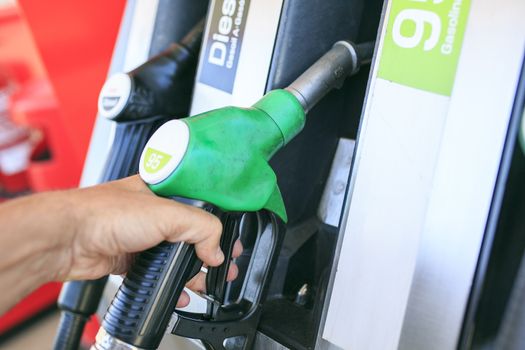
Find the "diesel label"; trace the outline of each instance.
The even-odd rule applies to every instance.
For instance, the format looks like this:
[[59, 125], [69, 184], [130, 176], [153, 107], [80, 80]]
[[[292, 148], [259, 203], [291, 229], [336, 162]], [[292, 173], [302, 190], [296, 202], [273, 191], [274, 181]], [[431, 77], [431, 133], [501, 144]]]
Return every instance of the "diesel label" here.
[[212, 16], [208, 28], [203, 58], [201, 60], [201, 69], [199, 79], [200, 82], [232, 94], [233, 89], [245, 25], [250, 0], [216, 0], [213, 5]]

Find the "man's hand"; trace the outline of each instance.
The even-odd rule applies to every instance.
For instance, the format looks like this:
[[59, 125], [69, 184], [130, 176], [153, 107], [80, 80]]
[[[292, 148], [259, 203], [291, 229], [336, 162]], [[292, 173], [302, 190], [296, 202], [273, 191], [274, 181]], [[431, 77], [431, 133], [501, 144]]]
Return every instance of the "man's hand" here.
[[[197, 255], [207, 266], [217, 266], [223, 262], [224, 256], [219, 247], [222, 226], [217, 217], [200, 209], [155, 196], [137, 175], [125, 179], [78, 191], [75, 200], [82, 201], [78, 206], [79, 225], [72, 245], [71, 258], [71, 269], [65, 279], [93, 279], [109, 274], [121, 274], [127, 271], [134, 253], [148, 249], [163, 241], [177, 242], [184, 241], [195, 245]], [[188, 283], [188, 287], [195, 291], [205, 291], [205, 274], [201, 272]], [[238, 270], [236, 264], [231, 264], [227, 280], [232, 280], [236, 278]], [[184, 291], [177, 306], [181, 307], [189, 304], [189, 297]], [[242, 253], [240, 242], [236, 242], [233, 253], [234, 259]]]
[[[134, 253], [148, 249], [164, 241], [177, 242], [184, 241], [195, 245], [197, 255], [206, 265], [217, 266], [223, 262], [224, 256], [219, 247], [221, 224], [216, 217], [200, 209], [155, 196], [137, 175], [128, 178], [93, 187], [78, 190], [60, 191], [25, 197], [0, 206], [0, 249], [5, 251], [0, 252], [0, 285], [5, 286], [18, 282], [18, 288], [10, 288], [13, 292], [0, 297], [0, 312], [20, 298], [42, 283], [53, 280], [94, 279], [109, 274], [120, 274], [126, 272]], [[204, 274], [200, 273], [187, 285], [195, 290], [204, 290]], [[228, 277], [231, 281], [237, 274], [237, 267], [232, 263]], [[185, 293], [179, 301], [178, 306], [183, 306], [190, 301]], [[243, 247], [237, 242], [234, 251], [234, 257], [240, 255]]]
[[214, 216], [200, 209], [155, 196], [137, 175], [125, 179], [89, 188], [64, 193], [74, 210], [77, 224], [72, 237], [70, 255], [70, 269], [63, 278], [68, 279], [93, 279], [110, 273], [119, 274], [126, 271], [130, 261], [131, 253], [140, 252], [156, 245], [163, 241], [178, 242], [183, 241], [194, 244], [198, 256], [206, 265], [217, 266], [223, 262], [224, 257], [219, 245], [222, 227], [220, 221]]

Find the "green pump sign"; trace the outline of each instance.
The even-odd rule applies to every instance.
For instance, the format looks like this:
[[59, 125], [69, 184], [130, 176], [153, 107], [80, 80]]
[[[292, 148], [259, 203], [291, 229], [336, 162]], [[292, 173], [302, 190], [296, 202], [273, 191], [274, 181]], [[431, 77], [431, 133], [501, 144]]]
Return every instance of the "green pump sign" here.
[[145, 171], [150, 174], [154, 174], [158, 172], [164, 168], [168, 163], [172, 157], [172, 156], [168, 154], [158, 150], [148, 147], [146, 150], [145, 156], [143, 162], [144, 162], [143, 166]]
[[380, 64], [378, 74], [380, 78], [411, 87], [447, 96], [451, 95], [460, 54], [470, 6], [470, 0], [392, 0]]

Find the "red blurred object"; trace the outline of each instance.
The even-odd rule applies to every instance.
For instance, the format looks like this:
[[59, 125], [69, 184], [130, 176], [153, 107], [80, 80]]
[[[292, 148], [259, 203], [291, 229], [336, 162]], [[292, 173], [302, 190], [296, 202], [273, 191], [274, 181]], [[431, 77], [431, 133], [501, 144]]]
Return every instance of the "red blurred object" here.
[[84, 332], [81, 341], [82, 346], [87, 349], [89, 349], [95, 342], [97, 333], [101, 326], [97, 316], [95, 315], [94, 314], [86, 325], [84, 329]]
[[27, 176], [27, 170], [32, 147], [30, 139], [30, 133], [29, 129], [19, 126], [13, 123], [0, 111], [0, 183], [4, 192], [9, 193], [15, 193], [28, 190], [29, 186]]
[[[32, 157], [24, 177], [11, 178], [10, 188], [19, 190], [25, 186], [34, 192], [55, 189], [74, 187], [78, 184], [96, 113], [96, 101], [99, 90], [105, 79], [126, 0], [102, 0], [80, 1], [56, 0], [52, 1], [32, 0], [0, 1], [0, 87], [8, 82], [15, 87], [10, 100], [9, 115], [15, 123], [26, 126], [32, 130], [30, 136], [33, 147]], [[51, 283], [40, 288], [0, 318], [0, 334], [6, 332], [39, 312], [54, 305], [60, 289], [60, 283]]]
[[[87, 150], [96, 113], [96, 103], [99, 90], [105, 80], [125, 3], [125, 0], [111, 1], [101, 0], [81, 1], [59, 0], [50, 1], [32, 0], [18, 0], [23, 11], [23, 15], [31, 32], [34, 43], [46, 73], [46, 82], [37, 80], [26, 94], [31, 101], [37, 92], [40, 100], [29, 106], [25, 102], [28, 124], [38, 125], [43, 131], [51, 150], [51, 158], [45, 166], [42, 162], [30, 167], [30, 178], [37, 190], [77, 186], [79, 180], [83, 163]], [[49, 91], [55, 96], [56, 106], [41, 100], [51, 101]], [[47, 106], [40, 110], [38, 106]]]
[[61, 287], [61, 283], [49, 283], [39, 288], [11, 309], [0, 318], [0, 335], [11, 329], [13, 325], [17, 325], [28, 319], [28, 317], [38, 313], [45, 309], [50, 307], [56, 303], [56, 299]]
[[30, 129], [14, 123], [10, 118], [8, 107], [9, 100], [11, 95], [10, 88], [8, 83], [4, 83], [0, 89], [0, 184], [4, 193], [10, 193], [12, 194], [28, 190], [29, 186], [27, 176], [27, 172], [32, 146]]
[[[58, 101], [53, 93], [52, 86], [47, 79], [39, 79], [23, 85], [13, 97], [12, 114], [16, 120], [41, 131], [41, 144], [46, 148], [40, 152], [48, 155], [44, 157], [34, 156], [28, 168], [28, 176], [32, 191], [37, 192], [56, 189], [74, 187], [78, 185], [80, 171], [83, 160], [74, 153], [73, 142], [75, 135], [67, 133]], [[91, 125], [81, 127], [77, 127], [91, 130]]]
[[15, 173], [16, 174], [6, 175], [0, 172], [0, 184], [2, 184], [2, 190], [10, 194], [11, 193], [16, 192], [14, 193], [22, 192], [28, 189], [28, 181], [27, 172], [23, 172]]

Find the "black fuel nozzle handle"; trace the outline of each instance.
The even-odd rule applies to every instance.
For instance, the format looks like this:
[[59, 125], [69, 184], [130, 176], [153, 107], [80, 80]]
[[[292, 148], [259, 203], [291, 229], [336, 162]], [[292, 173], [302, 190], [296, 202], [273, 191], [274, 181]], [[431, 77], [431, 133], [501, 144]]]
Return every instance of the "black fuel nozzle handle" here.
[[[138, 254], [128, 272], [105, 315], [94, 349], [101, 350], [108, 350], [119, 346], [125, 348], [157, 349], [173, 315], [177, 301], [187, 281], [197, 274], [200, 270], [202, 263], [196, 256], [193, 244], [164, 242], [159, 245]], [[220, 297], [224, 298], [226, 279], [234, 244], [238, 237], [241, 213], [220, 213], [208, 206], [207, 210], [215, 213], [222, 220], [224, 232], [221, 238], [221, 246], [225, 255], [225, 262], [218, 267], [208, 269], [207, 286], [210, 290], [208, 294], [209, 298]], [[215, 315], [215, 309], [209, 309], [208, 314]], [[221, 304], [216, 300], [215, 305]]]
[[[223, 237], [221, 244], [225, 254], [225, 263], [218, 267], [207, 270], [214, 278], [207, 277], [207, 296], [209, 308], [205, 314], [195, 314], [178, 311], [174, 314], [177, 301], [185, 285], [200, 269], [202, 263], [196, 256], [193, 245], [189, 244], [165, 242], [138, 255], [132, 265], [106, 313], [93, 350], [128, 349], [157, 349], [164, 335], [168, 331], [186, 337], [200, 339], [207, 349], [223, 350], [229, 347], [225, 344], [231, 341], [239, 343], [241, 349], [250, 349], [253, 344], [269, 280], [277, 259], [283, 233], [283, 223], [272, 213], [257, 213], [259, 227], [253, 254], [243, 286], [239, 300], [226, 307], [216, 298], [224, 295], [224, 287], [233, 246], [239, 234], [239, 227], [243, 213], [217, 213], [223, 224]], [[174, 326], [169, 327], [171, 320]]]
[[[202, 262], [197, 258], [193, 244], [164, 242], [155, 247], [140, 253], [136, 256], [124, 280], [114, 298], [105, 315], [94, 349], [101, 350], [113, 349], [117, 344], [125, 348], [157, 349], [167, 328], [185, 284], [200, 270]], [[206, 211], [214, 212], [214, 209], [210, 206], [205, 206]], [[197, 202], [194, 206], [200, 206]]]
[[166, 330], [175, 308], [178, 299], [191, 273], [200, 265], [192, 244], [163, 242], [160, 245], [138, 254], [135, 259], [106, 313], [102, 325], [103, 331], [97, 335], [97, 342], [94, 348], [100, 350], [107, 350], [115, 348], [115, 344], [124, 344], [130, 349], [157, 349]]
[[204, 29], [205, 21], [201, 20], [184, 38], [181, 42], [172, 44], [168, 49], [127, 73], [116, 73], [107, 80], [102, 89], [98, 101], [98, 109], [101, 116], [117, 121], [130, 121], [160, 115], [186, 115], [189, 109], [192, 90], [187, 88], [193, 84], [195, 69]]

